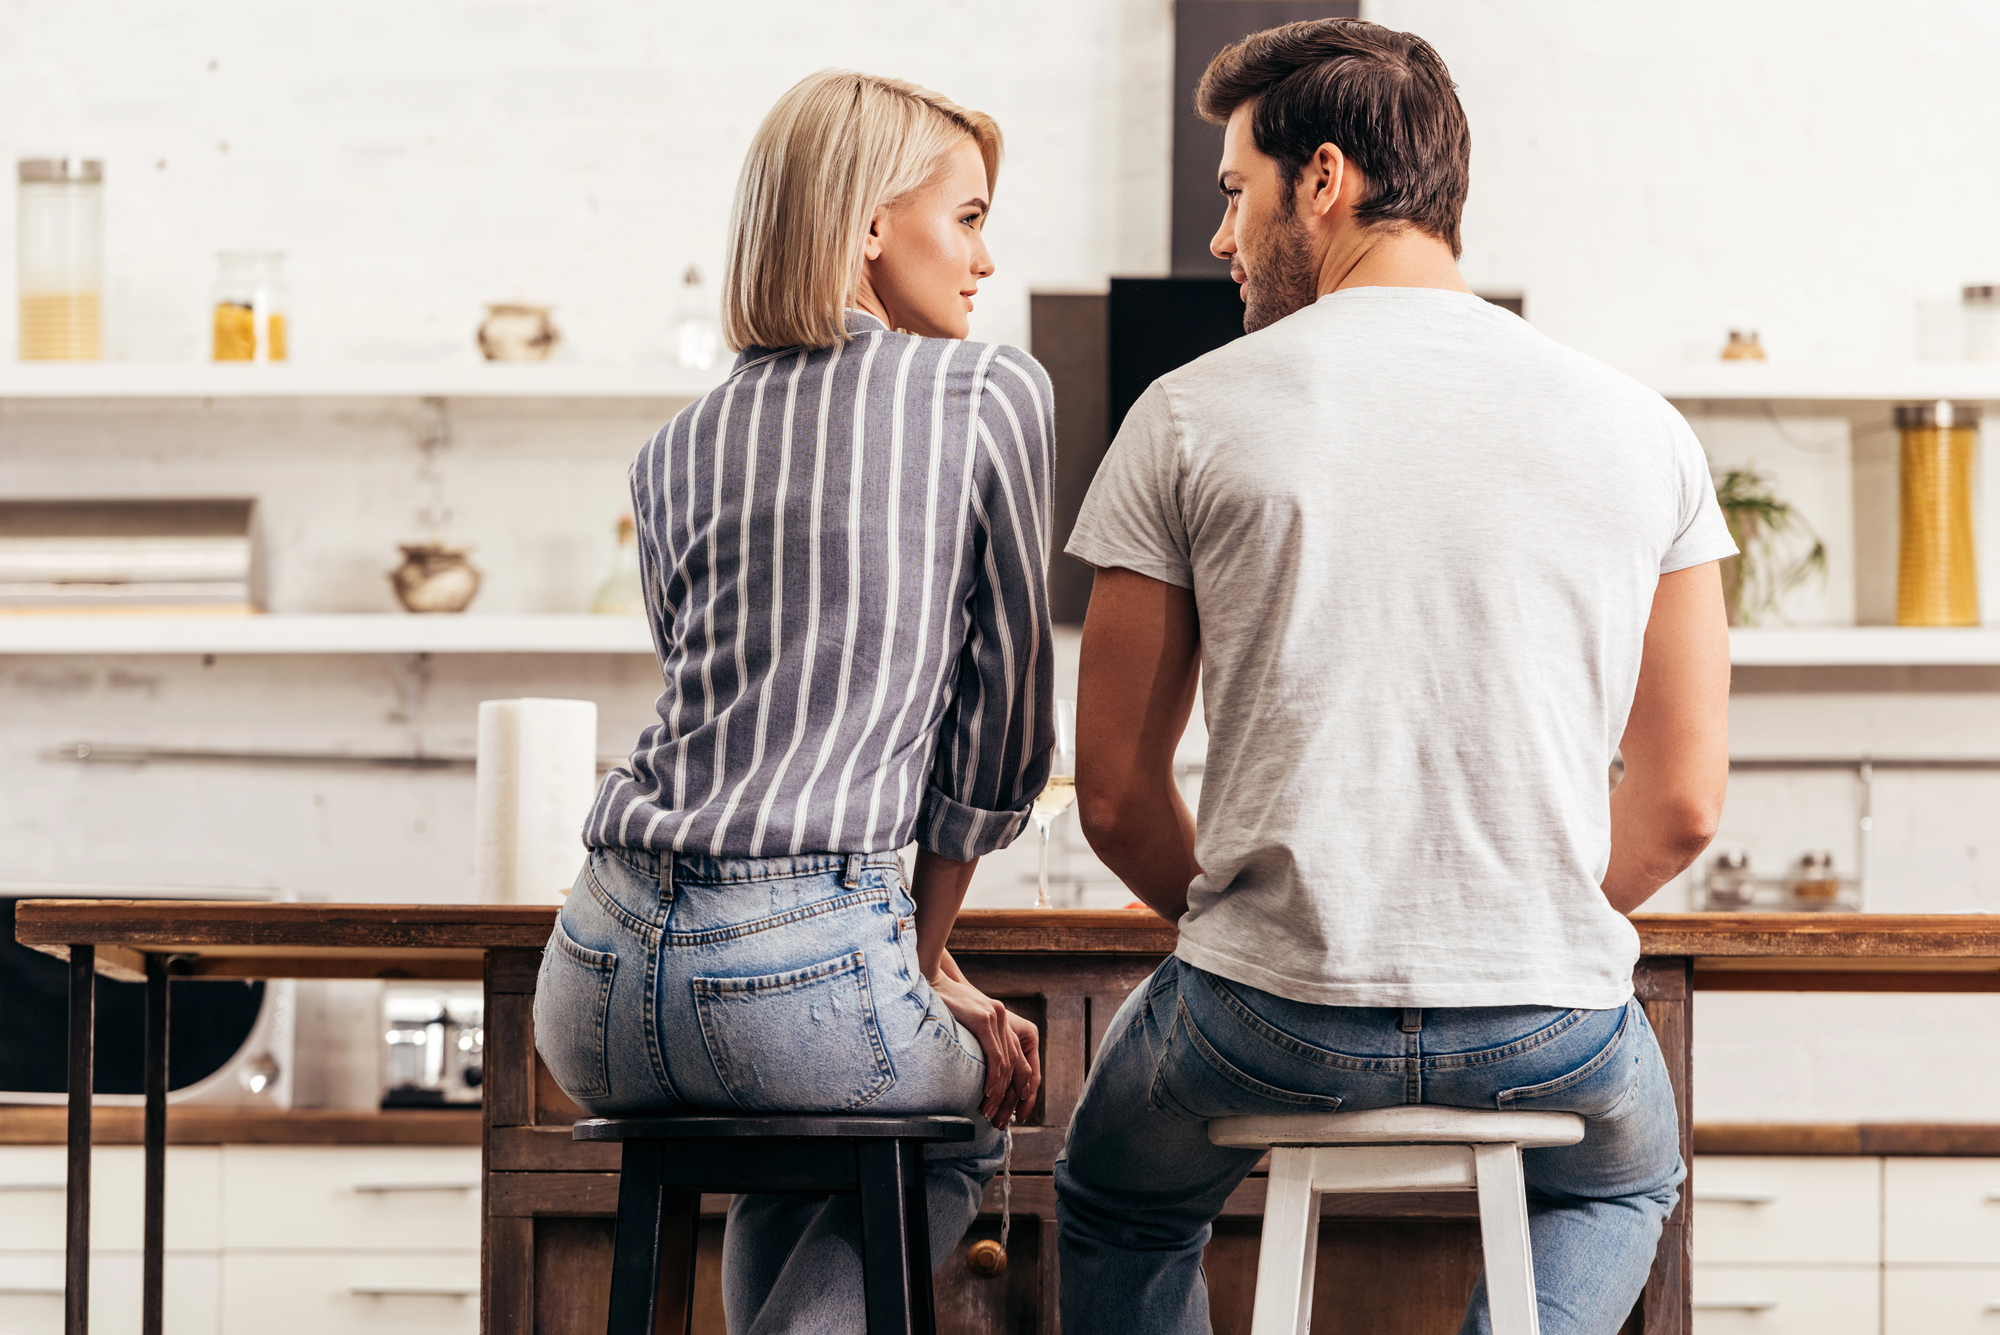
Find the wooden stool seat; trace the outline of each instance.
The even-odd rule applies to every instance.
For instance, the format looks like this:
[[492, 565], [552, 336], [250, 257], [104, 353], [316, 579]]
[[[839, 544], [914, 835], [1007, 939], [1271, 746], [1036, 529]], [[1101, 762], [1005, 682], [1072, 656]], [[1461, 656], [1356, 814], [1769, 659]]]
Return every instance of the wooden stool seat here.
[[1489, 1312], [1494, 1335], [1539, 1335], [1521, 1150], [1575, 1144], [1584, 1136], [1584, 1120], [1575, 1114], [1473, 1110], [1424, 1105], [1405, 1105], [1361, 1112], [1231, 1117], [1209, 1122], [1209, 1137], [1217, 1146], [1272, 1148], [1251, 1335], [1303, 1335], [1311, 1309], [1318, 1235], [1319, 1197], [1327, 1193], [1477, 1190]]
[[855, 1194], [860, 1200], [868, 1335], [934, 1335], [928, 1223], [921, 1158], [924, 1143], [970, 1141], [975, 1125], [963, 1117], [870, 1117], [794, 1114], [746, 1117], [699, 1114], [584, 1119], [571, 1129], [575, 1140], [623, 1142], [607, 1335], [683, 1335], [691, 1328], [696, 1227], [701, 1192]]

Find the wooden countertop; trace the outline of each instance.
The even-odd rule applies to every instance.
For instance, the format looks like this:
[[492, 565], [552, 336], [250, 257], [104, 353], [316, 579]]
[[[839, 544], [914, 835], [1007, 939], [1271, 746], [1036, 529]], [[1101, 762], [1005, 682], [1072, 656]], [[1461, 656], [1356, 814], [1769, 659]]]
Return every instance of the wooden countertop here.
[[[167, 1122], [168, 1144], [405, 1145], [479, 1145], [483, 1135], [480, 1108], [371, 1111], [329, 1110], [267, 1111], [198, 1106], [169, 1106]], [[66, 1142], [67, 1110], [62, 1105], [0, 1105], [0, 1145], [54, 1145]], [[95, 1107], [92, 1117], [92, 1140], [98, 1145], [138, 1145], [143, 1143], [143, 1108]]]

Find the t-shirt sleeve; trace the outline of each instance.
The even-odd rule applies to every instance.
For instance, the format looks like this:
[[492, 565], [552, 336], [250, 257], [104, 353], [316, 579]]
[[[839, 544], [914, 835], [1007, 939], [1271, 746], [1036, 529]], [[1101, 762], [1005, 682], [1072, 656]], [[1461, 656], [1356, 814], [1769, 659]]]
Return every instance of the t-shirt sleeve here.
[[1095, 475], [1065, 549], [1068, 554], [1096, 568], [1123, 568], [1188, 589], [1194, 585], [1190, 546], [1184, 516], [1182, 488], [1184, 478], [1180, 434], [1165, 390], [1157, 380], [1133, 405]]
[[1715, 488], [1703, 447], [1682, 418], [1673, 414], [1673, 447], [1678, 496], [1677, 533], [1661, 558], [1661, 575], [1738, 554], [1739, 550], [1730, 533], [1716, 497]]

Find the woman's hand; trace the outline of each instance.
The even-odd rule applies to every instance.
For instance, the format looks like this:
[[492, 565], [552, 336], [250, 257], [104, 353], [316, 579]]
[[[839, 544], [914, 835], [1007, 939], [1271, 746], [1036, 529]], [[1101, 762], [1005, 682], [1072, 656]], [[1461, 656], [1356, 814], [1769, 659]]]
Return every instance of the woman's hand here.
[[997, 1127], [1006, 1127], [1018, 1113], [1031, 1109], [1041, 1081], [1038, 1034], [1033, 1023], [1008, 1011], [1004, 1005], [946, 970], [931, 983], [953, 1017], [977, 1038], [985, 1058], [987, 1071], [981, 1114]]

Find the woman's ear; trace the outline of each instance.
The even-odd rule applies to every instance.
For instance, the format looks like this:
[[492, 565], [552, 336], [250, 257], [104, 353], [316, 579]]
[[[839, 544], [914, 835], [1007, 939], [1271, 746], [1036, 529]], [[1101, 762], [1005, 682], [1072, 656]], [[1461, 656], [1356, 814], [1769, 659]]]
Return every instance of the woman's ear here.
[[869, 230], [864, 242], [864, 259], [871, 261], [879, 259], [884, 251], [883, 235], [887, 218], [887, 208], [878, 206], [871, 220]]

